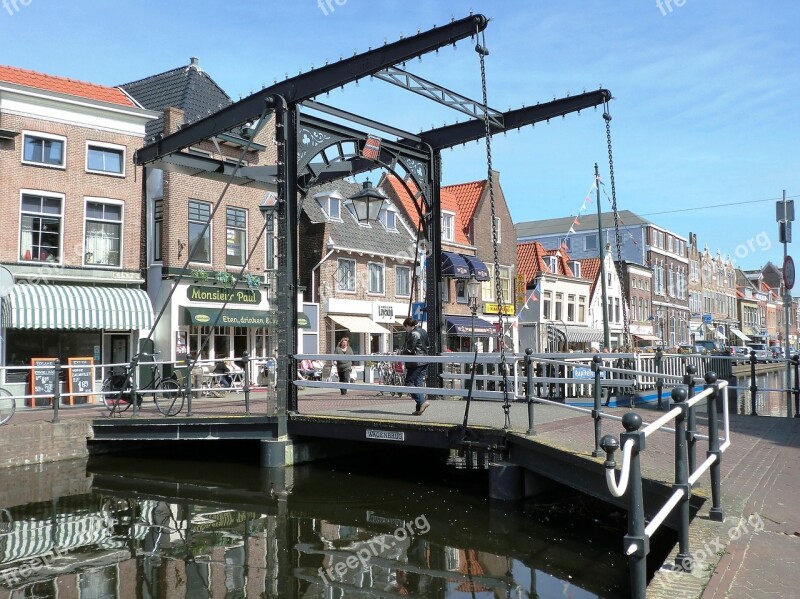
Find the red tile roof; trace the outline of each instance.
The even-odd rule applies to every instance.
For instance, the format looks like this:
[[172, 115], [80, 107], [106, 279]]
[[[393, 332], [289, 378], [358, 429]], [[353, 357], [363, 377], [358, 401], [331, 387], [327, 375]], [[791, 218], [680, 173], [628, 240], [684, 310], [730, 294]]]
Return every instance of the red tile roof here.
[[[391, 199], [400, 203], [404, 209], [413, 226], [417, 227], [419, 223], [419, 217], [413, 201], [397, 177], [390, 174], [383, 177], [380, 185]], [[455, 213], [456, 225], [454, 235], [454, 242], [463, 245], [471, 245], [469, 240], [466, 236], [461, 211], [454, 194], [443, 187], [440, 193], [440, 202], [442, 210]], [[409, 181], [408, 186], [414, 194], [418, 189], [413, 181]]]
[[487, 180], [481, 180], [442, 187], [442, 192], [452, 193], [458, 206], [458, 210], [461, 215], [462, 221], [466, 228], [473, 218], [479, 202], [486, 188]]
[[544, 262], [543, 256], [550, 255], [554, 255], [558, 257], [558, 265], [559, 274], [566, 276], [574, 276], [568, 265], [569, 257], [564, 250], [545, 250], [538, 241], [531, 241], [517, 244], [517, 265], [518, 273], [522, 274], [527, 288], [540, 273], [549, 271]]
[[590, 290], [590, 298], [593, 293], [598, 280], [598, 276], [601, 270], [601, 265], [599, 256], [594, 258], [588, 258], [580, 259], [579, 261], [581, 265], [581, 278], [590, 280], [592, 282]]
[[84, 98], [131, 107], [137, 106], [129, 97], [118, 88], [105, 86], [46, 74], [14, 67], [0, 65], [0, 81]]

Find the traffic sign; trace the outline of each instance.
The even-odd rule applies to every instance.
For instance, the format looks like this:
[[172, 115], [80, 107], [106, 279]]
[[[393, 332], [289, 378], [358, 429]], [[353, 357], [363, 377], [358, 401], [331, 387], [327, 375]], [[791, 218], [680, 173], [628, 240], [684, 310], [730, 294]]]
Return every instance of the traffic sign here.
[[783, 267], [783, 279], [785, 287], [787, 291], [792, 289], [794, 285], [795, 281], [795, 268], [794, 263], [792, 257], [787, 255], [784, 260]]
[[412, 302], [412, 318], [419, 322], [423, 322], [426, 321], [426, 306], [425, 302]]

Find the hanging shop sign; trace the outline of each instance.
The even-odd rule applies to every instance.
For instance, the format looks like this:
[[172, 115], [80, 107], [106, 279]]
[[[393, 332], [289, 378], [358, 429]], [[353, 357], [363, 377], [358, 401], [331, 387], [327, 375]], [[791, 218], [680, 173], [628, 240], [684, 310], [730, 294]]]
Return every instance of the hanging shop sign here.
[[207, 286], [198, 286], [192, 285], [187, 288], [187, 297], [189, 301], [220, 303], [236, 304], [257, 305], [261, 304], [261, 294], [259, 290], [241, 289], [231, 289]]

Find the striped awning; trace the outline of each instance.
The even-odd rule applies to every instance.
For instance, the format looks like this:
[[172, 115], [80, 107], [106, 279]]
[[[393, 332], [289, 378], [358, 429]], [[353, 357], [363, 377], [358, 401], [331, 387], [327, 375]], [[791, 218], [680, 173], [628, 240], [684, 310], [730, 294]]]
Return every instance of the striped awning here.
[[15, 329], [86, 329], [129, 330], [150, 329], [153, 324], [153, 309], [148, 296], [143, 290], [108, 286], [101, 287], [53, 285], [16, 284], [3, 302], [3, 323], [5, 327]]

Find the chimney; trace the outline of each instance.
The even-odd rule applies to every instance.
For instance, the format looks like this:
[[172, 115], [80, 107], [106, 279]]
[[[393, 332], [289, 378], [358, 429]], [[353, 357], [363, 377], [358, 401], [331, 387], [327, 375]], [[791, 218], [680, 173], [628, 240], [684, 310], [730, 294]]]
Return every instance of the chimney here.
[[199, 59], [196, 57], [190, 57], [190, 63], [189, 68], [193, 67], [197, 70], [200, 71], [201, 69], [199, 65]]

